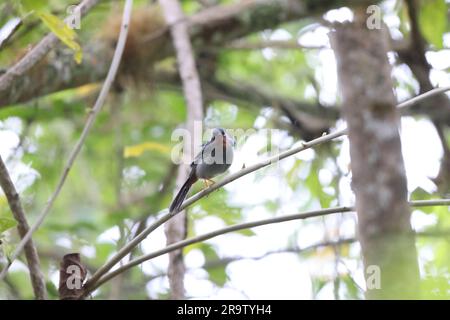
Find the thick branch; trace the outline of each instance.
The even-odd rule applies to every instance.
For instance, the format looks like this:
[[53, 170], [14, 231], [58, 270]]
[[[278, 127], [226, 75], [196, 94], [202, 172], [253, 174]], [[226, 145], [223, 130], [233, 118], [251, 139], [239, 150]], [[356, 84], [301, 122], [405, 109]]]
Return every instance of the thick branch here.
[[[313, 103], [280, 96], [269, 91], [266, 88], [262, 89], [244, 82], [235, 82], [231, 83], [219, 80], [209, 77], [202, 84], [204, 94], [206, 101], [217, 100], [221, 100], [259, 110], [263, 106], [270, 106], [281, 111], [282, 114], [289, 118], [291, 130], [302, 137], [302, 139], [307, 140], [313, 139], [324, 132], [328, 132], [330, 127], [334, 125], [335, 121], [339, 119], [339, 114], [337, 106], [323, 106], [319, 103]], [[179, 90], [180, 84], [178, 77], [171, 73], [163, 72], [158, 72], [155, 76], [155, 81], [158, 85], [158, 89]]]
[[[1, 157], [0, 158], [0, 185], [7, 199], [10, 208], [15, 219], [18, 223], [18, 231], [21, 238], [25, 237], [29, 230], [29, 226], [20, 199], [19, 195], [16, 190], [14, 185], [11, 180], [6, 167]], [[43, 300], [47, 298], [46, 288], [43, 274], [40, 269], [40, 262], [37, 250], [31, 238], [25, 243], [25, 254], [28, 266], [33, 289], [36, 299]]]
[[[254, 0], [213, 7], [202, 11], [188, 18], [189, 31], [194, 47], [202, 47], [211, 45], [219, 46], [252, 33], [277, 26], [278, 24], [313, 16], [341, 6], [350, 6], [364, 2], [371, 3], [375, 1], [363, 0], [323, 0], [319, 2], [315, 0], [282, 0], [278, 1], [268, 0]], [[69, 58], [59, 55], [56, 62], [49, 59], [44, 63], [31, 69], [27, 68], [9, 84], [0, 90], [0, 107], [26, 101], [46, 94], [92, 82], [101, 81], [107, 73], [109, 64], [110, 50], [108, 43], [96, 40], [83, 47], [84, 58], [82, 65], [76, 65], [71, 57]], [[139, 30], [129, 31], [138, 39], [142, 39], [142, 42], [137, 42], [133, 49], [126, 52], [125, 56], [132, 66], [137, 61], [144, 61], [147, 65], [141, 65], [132, 72], [142, 71], [156, 62], [174, 53], [167, 35], [168, 30], [167, 26], [163, 26], [151, 34], [140, 34]], [[60, 65], [63, 61], [64, 72], [62, 72]], [[147, 10], [145, 7], [139, 10]]]
[[0, 281], [6, 275], [7, 271], [13, 262], [21, 252], [25, 245], [31, 238], [32, 234], [37, 230], [49, 213], [65, 182], [70, 170], [80, 151], [93, 125], [95, 120], [103, 105], [116, 75], [120, 63], [128, 32], [128, 25], [130, 20], [132, 5], [132, 0], [126, 0], [122, 22], [122, 26], [117, 45], [111, 65], [106, 78], [99, 95], [91, 112], [87, 120], [80, 137], [73, 149], [68, 159], [55, 191], [51, 196], [35, 223], [22, 239], [11, 256], [10, 260], [0, 274]]
[[[23, 77], [34, 66], [45, 57], [45, 55], [60, 41], [53, 33], [49, 33], [30, 51], [18, 62], [12, 67], [8, 69], [6, 73], [0, 76], [0, 93], [14, 90], [13, 85], [16, 78]], [[83, 17], [91, 8], [97, 4], [98, 0], [84, 0], [77, 8]], [[0, 97], [2, 97], [1, 93]]]
[[261, 89], [251, 85], [243, 83], [237, 83], [231, 84], [211, 79], [205, 85], [205, 89], [210, 95], [233, 102], [240, 101], [249, 102], [259, 106], [271, 106], [275, 109], [279, 109], [290, 121], [292, 125], [300, 134], [303, 139], [310, 140], [324, 132], [327, 132], [339, 117], [339, 113], [336, 108], [323, 106], [319, 103], [310, 103], [287, 98], [276, 95], [267, 90]]

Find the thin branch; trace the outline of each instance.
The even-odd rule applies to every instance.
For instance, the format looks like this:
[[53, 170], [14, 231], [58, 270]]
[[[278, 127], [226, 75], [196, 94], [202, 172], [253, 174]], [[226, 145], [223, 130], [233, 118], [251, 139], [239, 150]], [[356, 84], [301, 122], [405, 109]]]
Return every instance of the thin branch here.
[[[249, 222], [233, 225], [175, 243], [164, 248], [145, 255], [139, 258], [133, 260], [109, 273], [104, 276], [93, 286], [88, 290], [91, 292], [112, 278], [134, 266], [172, 251], [200, 242], [225, 234], [240, 230], [252, 228], [265, 225], [273, 224], [295, 220], [305, 219], [338, 213], [351, 212], [355, 210], [354, 207], [344, 207], [329, 208], [311, 211], [295, 214]], [[437, 200], [430, 200], [412, 201], [408, 203], [412, 207], [445, 206], [450, 206], [450, 199], [441, 199]], [[84, 292], [85, 296], [88, 292]]]
[[[328, 240], [300, 248], [298, 247], [291, 247], [268, 251], [260, 255], [256, 256], [232, 256], [206, 261], [202, 266], [193, 268], [189, 268], [188, 271], [193, 270], [200, 269], [204, 269], [206, 270], [228, 265], [230, 263], [243, 260], [251, 260], [256, 261], [261, 260], [271, 255], [274, 255], [286, 253], [297, 254], [301, 254], [305, 252], [324, 247], [333, 246], [339, 246], [347, 244], [351, 244], [357, 241], [357, 239], [353, 237], [349, 238], [344, 238], [337, 240]], [[157, 278], [167, 276], [167, 272], [162, 272], [149, 277], [145, 280], [151, 281]]]
[[429, 98], [445, 92], [450, 91], [450, 86], [446, 86], [448, 87], [436, 88], [419, 95], [404, 102], [399, 104], [397, 107], [403, 110], [403, 108], [408, 108], [420, 102]]
[[[29, 230], [29, 226], [26, 217], [19, 195], [11, 179], [7, 169], [0, 155], [0, 185], [7, 199], [10, 208], [15, 219], [18, 223], [18, 231], [21, 238], [25, 237]], [[36, 299], [43, 300], [47, 298], [47, 295], [44, 277], [41, 271], [38, 253], [31, 237], [25, 244], [25, 254], [30, 274], [31, 282]]]
[[326, 48], [326, 46], [309, 46], [300, 44], [297, 40], [267, 40], [256, 42], [251, 42], [243, 40], [237, 40], [232, 42], [226, 46], [227, 49], [242, 50], [259, 50], [268, 48], [275, 49], [292, 49], [297, 50], [301, 49], [314, 50], [318, 50]]
[[[59, 41], [58, 37], [55, 36], [54, 33], [49, 33], [31, 50], [18, 62], [13, 66], [7, 70], [7, 72], [0, 77], [0, 91], [2, 91], [10, 89], [12, 85], [15, 78], [24, 75], [28, 71], [35, 65], [45, 57], [45, 56]], [[97, 4], [98, 0], [84, 0], [77, 8], [83, 17], [91, 8]]]
[[[335, 246], [339, 246], [356, 243], [358, 240], [354, 237], [349, 237], [347, 238], [340, 238], [336, 240], [327, 240], [303, 247], [291, 247], [268, 251], [258, 256], [231, 256], [207, 261], [200, 267], [189, 268], [187, 271], [199, 269], [211, 269], [227, 265], [230, 263], [243, 260], [252, 260], [257, 261], [265, 258], [271, 255], [283, 254], [284, 253], [300, 254], [323, 247]], [[444, 230], [434, 230], [418, 232], [414, 233], [416, 237], [431, 238], [443, 238], [450, 237], [450, 230], [442, 229]], [[145, 279], [149, 281], [162, 277], [167, 276], [167, 272], [160, 272]]]
[[89, 115], [80, 137], [73, 149], [64, 168], [63, 172], [60, 178], [56, 189], [48, 201], [46, 205], [40, 214], [36, 222], [23, 238], [14, 251], [8, 264], [5, 266], [0, 275], [0, 280], [3, 279], [12, 263], [15, 260], [22, 250], [24, 246], [29, 240], [34, 232], [38, 229], [50, 211], [63, 186], [71, 168], [83, 145], [85, 140], [91, 129], [97, 116], [101, 109], [116, 75], [120, 62], [125, 45], [128, 32], [128, 27], [131, 15], [132, 0], [127, 0], [125, 4], [121, 29], [111, 65], [106, 78], [99, 95], [92, 110]]

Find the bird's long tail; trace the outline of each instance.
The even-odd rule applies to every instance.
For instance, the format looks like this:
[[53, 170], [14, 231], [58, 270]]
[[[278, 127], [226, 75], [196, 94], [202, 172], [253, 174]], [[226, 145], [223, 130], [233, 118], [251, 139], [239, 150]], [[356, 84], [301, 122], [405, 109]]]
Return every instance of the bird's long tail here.
[[172, 202], [169, 208], [169, 209], [171, 213], [176, 212], [178, 211], [187, 195], [191, 187], [198, 179], [194, 173], [192, 172], [186, 181], [183, 185], [178, 193]]

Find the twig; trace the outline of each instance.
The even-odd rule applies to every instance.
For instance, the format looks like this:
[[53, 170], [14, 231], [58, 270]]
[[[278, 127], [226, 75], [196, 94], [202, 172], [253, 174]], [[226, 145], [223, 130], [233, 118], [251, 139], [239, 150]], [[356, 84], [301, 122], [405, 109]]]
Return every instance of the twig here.
[[[7, 169], [0, 155], [0, 185], [7, 199], [10, 208], [15, 219], [18, 223], [18, 231], [21, 238], [24, 238], [29, 230], [29, 226], [21, 202], [19, 195], [10, 177]], [[40, 262], [37, 250], [31, 238], [25, 243], [25, 247], [24, 247], [32, 285], [35, 297], [39, 300], [43, 300], [47, 298], [47, 295], [44, 277], [40, 269]]]
[[401, 109], [410, 107], [426, 99], [439, 94], [443, 93], [447, 91], [450, 91], [450, 86], [446, 86], [448, 87], [436, 88], [419, 95], [404, 102], [399, 104], [397, 107]]
[[[243, 260], [251, 260], [256, 261], [261, 260], [269, 256], [274, 255], [286, 253], [294, 253], [299, 254], [316, 249], [324, 247], [333, 246], [339, 246], [347, 244], [351, 244], [357, 241], [357, 239], [353, 237], [349, 238], [342, 238], [338, 240], [328, 240], [300, 248], [298, 247], [291, 247], [268, 251], [260, 255], [256, 256], [232, 256], [211, 260], [205, 262], [202, 266], [193, 268], [189, 268], [188, 271], [198, 269], [212, 269], [218, 267], [227, 265], [230, 263]], [[150, 281], [160, 277], [167, 276], [167, 272], [162, 272], [149, 277], [145, 280]]]
[[299, 43], [295, 40], [267, 40], [256, 42], [251, 42], [243, 40], [238, 40], [232, 42], [226, 46], [227, 49], [242, 50], [258, 50], [267, 48], [278, 49], [292, 49], [297, 50], [301, 49], [312, 50], [318, 50], [326, 48], [325, 46], [311, 46], [303, 45]]
[[[182, 210], [221, 187], [236, 180], [241, 177], [262, 168], [302, 151], [310, 148], [324, 142], [330, 141], [346, 134], [346, 129], [342, 130], [328, 134], [308, 142], [303, 142], [301, 146], [293, 148], [275, 156], [248, 167], [228, 176], [221, 181], [216, 183], [210, 187], [199, 192], [185, 201], [179, 210]], [[114, 255], [114, 256], [95, 272], [93, 276], [89, 279], [85, 285], [85, 290], [90, 292], [90, 287], [94, 284], [119, 261], [131, 251], [152, 232], [174, 216], [176, 213], [171, 214], [169, 213], [164, 215], [159, 219], [149, 226]], [[420, 101], [426, 93], [412, 99], [415, 99], [414, 103]]]
[[[200, 267], [189, 268], [188, 271], [198, 269], [210, 269], [226, 265], [233, 262], [244, 260], [252, 260], [257, 261], [265, 258], [271, 255], [274, 255], [286, 253], [295, 253], [300, 254], [312, 250], [324, 247], [335, 246], [340, 246], [354, 243], [358, 240], [354, 237], [349, 237], [347, 238], [340, 238], [336, 240], [327, 240], [303, 247], [291, 247], [268, 251], [258, 256], [231, 256], [207, 261]], [[434, 230], [418, 232], [414, 233], [416, 237], [433, 238], [443, 238], [450, 237], [450, 230], [444, 229], [442, 230]], [[167, 272], [160, 272], [145, 279], [149, 281], [162, 277], [167, 276]]]
[[93, 108], [89, 115], [82, 133], [79, 139], [73, 149], [65, 166], [55, 191], [50, 198], [35, 223], [23, 238], [13, 253], [9, 262], [2, 271], [0, 275], [0, 280], [2, 280], [6, 274], [11, 264], [15, 260], [22, 250], [26, 242], [30, 239], [32, 235], [42, 223], [50, 211], [65, 182], [66, 179], [73, 164], [82, 147], [87, 136], [88, 135], [97, 115], [101, 109], [116, 75], [120, 62], [125, 45], [131, 13], [132, 4], [132, 0], [127, 0], [125, 4], [121, 30], [119, 35], [118, 42], [116, 47], [111, 65], [104, 83]]
[[[23, 75], [41, 60], [59, 41], [58, 37], [56, 37], [53, 33], [49, 33], [30, 51], [18, 62], [13, 66], [7, 70], [7, 72], [0, 77], [0, 91], [8, 90], [12, 85], [15, 78]], [[88, 12], [91, 8], [97, 4], [98, 0], [84, 0], [77, 8], [82, 16]]]
[[[329, 208], [305, 212], [296, 214], [266, 219], [238, 224], [219, 229], [205, 234], [181, 241], [133, 260], [109, 273], [102, 277], [94, 286], [90, 287], [89, 292], [91, 292], [110, 279], [132, 267], [154, 258], [175, 250], [225, 234], [236, 231], [271, 224], [322, 216], [338, 213], [355, 211], [354, 207], [344, 207]], [[439, 206], [450, 206], [450, 199], [441, 199], [437, 200], [430, 200], [412, 201], [408, 203], [412, 207]], [[88, 292], [84, 292], [85, 296]]]

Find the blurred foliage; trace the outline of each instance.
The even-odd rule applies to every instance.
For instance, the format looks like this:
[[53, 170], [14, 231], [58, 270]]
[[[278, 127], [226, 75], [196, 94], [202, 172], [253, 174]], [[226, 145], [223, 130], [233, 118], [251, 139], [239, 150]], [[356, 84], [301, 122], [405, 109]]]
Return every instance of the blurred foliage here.
[[[143, 218], [153, 219], [156, 214], [169, 206], [173, 193], [175, 171], [171, 170], [171, 149], [178, 141], [172, 141], [172, 132], [186, 121], [185, 102], [180, 91], [169, 90], [156, 84], [154, 88], [132, 87], [120, 93], [112, 93], [86, 141], [49, 216], [34, 237], [40, 252], [50, 298], [57, 299], [58, 265], [63, 254], [70, 252], [81, 252], [83, 261], [91, 271], [103, 264], [132, 233]], [[8, 166], [14, 173], [14, 178], [30, 221], [34, 221], [54, 190], [70, 152], [80, 135], [99, 88], [98, 82], [81, 87], [63, 91], [20, 105], [0, 109], [0, 132], [11, 132], [18, 139], [17, 143], [4, 143]], [[267, 177], [273, 168], [261, 170], [245, 178], [246, 184], [261, 185], [281, 194], [279, 199], [265, 199], [249, 190], [249, 200], [242, 202], [232, 187], [218, 190], [190, 207], [188, 236], [196, 235], [198, 226], [213, 217], [225, 226], [252, 220], [260, 216], [273, 216], [339, 205], [343, 196], [342, 183], [348, 180], [348, 163], [337, 164], [343, 145], [341, 140], [316, 148], [307, 156], [296, 156], [285, 160], [276, 173], [280, 183], [275, 186]], [[320, 91], [324, 86], [310, 62], [320, 63], [316, 51], [275, 49], [251, 50], [234, 50], [227, 48], [218, 48], [216, 78], [229, 83], [246, 83], [277, 95], [312, 102], [315, 96], [307, 93], [308, 88], [317, 86]], [[358, 244], [346, 244], [339, 247], [339, 258], [331, 247], [292, 252], [303, 263], [311, 264], [311, 293], [314, 298], [330, 297], [333, 287], [339, 285], [334, 297], [342, 299], [363, 299], [363, 286], [352, 270], [339, 267], [336, 278], [332, 269], [337, 259], [358, 263], [359, 272], [362, 267]], [[49, 29], [34, 15], [27, 15], [32, 10], [42, 10], [61, 21], [71, 0], [34, 1], [23, 0], [1, 2], [0, 27], [12, 17], [21, 17], [25, 22], [10, 43], [0, 53], [0, 67], [5, 68], [21, 57], [29, 44], [36, 43]], [[448, 299], [450, 292], [450, 244], [448, 236], [418, 237], [417, 246], [421, 260], [424, 298]], [[256, 129], [277, 128], [278, 124], [272, 121], [272, 106], [235, 104], [215, 98], [205, 107], [205, 125], [210, 128], [219, 125], [229, 129]], [[115, 286], [121, 285], [120, 298], [139, 299], [168, 297], [166, 282], [157, 282], [166, 276], [157, 263], [147, 262], [144, 267], [137, 267], [124, 274], [125, 281], [113, 281], [101, 288], [97, 294], [100, 299], [112, 297]], [[295, 230], [278, 236], [285, 238], [285, 247], [303, 248], [312, 243], [305, 244], [300, 240], [304, 229], [319, 230], [318, 240], [342, 239], [343, 225], [354, 220], [350, 213], [339, 220], [332, 217], [294, 222]], [[214, 288], [228, 287], [230, 280], [228, 268], [231, 263], [218, 245], [207, 242], [185, 247], [184, 254], [198, 249], [204, 258], [203, 266]], [[448, 30], [439, 8], [445, 0], [422, 1], [421, 28], [426, 38], [437, 48], [442, 47], [443, 33]], [[76, 31], [81, 47], [96, 36], [107, 16], [122, 5], [119, 1], [103, 1], [82, 20], [83, 28]], [[255, 42], [273, 39], [294, 39], [312, 25], [312, 20], [306, 19], [248, 36], [245, 40]], [[0, 197], [0, 237], [3, 259], [18, 240], [11, 214], [4, 197]], [[434, 222], [419, 231], [432, 233], [437, 230], [450, 230], [450, 213], [447, 207], [426, 207], [415, 210], [432, 218]], [[8, 282], [26, 299], [33, 298], [26, 266], [22, 263], [9, 271]], [[288, 126], [280, 128], [284, 135], [281, 151], [302, 138], [294, 128]], [[236, 232], [241, 242], [252, 241], [260, 237], [256, 229]], [[393, 11], [400, 19], [400, 31], [406, 34], [408, 30], [403, 6], [397, 5]], [[411, 193], [411, 199], [432, 199], [440, 196], [419, 188]], [[182, 1], [184, 11], [192, 14], [202, 9], [200, 1]], [[273, 142], [259, 138], [256, 154], [263, 158]], [[239, 152], [250, 157], [255, 146], [248, 141], [238, 143]], [[414, 84], [404, 79], [395, 79], [396, 87], [414, 93]], [[6, 287], [0, 285], [0, 298], [11, 298], [11, 291]], [[174, 63], [173, 58], [159, 63], [163, 68]], [[161, 187], [169, 179], [170, 187], [162, 194]], [[135, 1], [135, 7], [144, 6], [148, 1]], [[203, 186], [198, 182], [192, 192], [199, 191]], [[141, 246], [135, 254], [149, 251]], [[210, 1], [214, 3], [229, 3], [234, 1]]]

